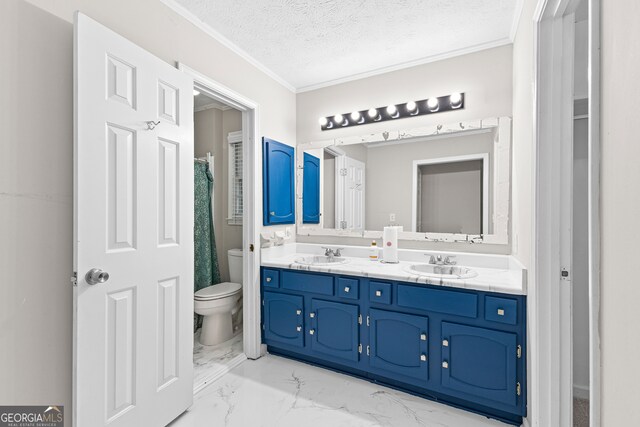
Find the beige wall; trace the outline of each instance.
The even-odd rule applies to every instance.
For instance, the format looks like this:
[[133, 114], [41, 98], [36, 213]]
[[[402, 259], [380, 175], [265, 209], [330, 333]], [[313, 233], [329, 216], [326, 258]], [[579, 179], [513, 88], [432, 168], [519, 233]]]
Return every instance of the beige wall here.
[[3, 134], [0, 144], [0, 343], [0, 403], [5, 404], [64, 404], [70, 426], [72, 366], [72, 289], [69, 281], [72, 271], [73, 124], [72, 25], [74, 10], [79, 9], [172, 65], [180, 61], [251, 99], [261, 105], [261, 133], [290, 144], [295, 144], [295, 95], [214, 40], [156, 0], [34, 0], [29, 3], [21, 0], [2, 0], [0, 4], [0, 90], [0, 124]]
[[533, 127], [534, 77], [533, 29], [533, 15], [537, 0], [525, 0], [513, 47], [513, 118], [512, 127], [513, 131], [512, 148], [512, 233], [511, 238], [513, 254], [528, 268], [532, 267], [531, 253], [532, 237], [532, 217], [533, 195], [532, 179], [534, 152]]
[[[379, 132], [386, 130], [405, 129], [442, 123], [454, 123], [461, 120], [469, 120], [512, 115], [512, 46], [503, 46], [453, 58], [422, 65], [298, 94], [297, 99], [297, 139], [300, 143]], [[446, 95], [453, 92], [466, 92], [465, 109], [446, 113], [422, 116], [414, 118], [337, 130], [321, 131], [318, 122], [318, 117], [382, 106], [435, 96]]]
[[640, 13], [640, 2], [633, 0], [603, 0], [602, 4], [601, 137], [601, 180], [601, 335], [602, 365], [602, 426], [607, 427], [637, 425], [640, 418], [640, 389], [638, 383], [640, 376], [640, 365], [637, 358], [640, 353], [640, 323], [638, 319], [640, 296], [640, 286], [636, 277], [640, 228], [636, 225], [640, 214], [640, 145], [635, 127], [640, 109], [640, 86], [637, 81], [640, 74], [640, 26], [636, 24]]
[[242, 225], [228, 225], [226, 219], [228, 215], [228, 166], [229, 158], [228, 133], [242, 130], [242, 112], [232, 109], [224, 111], [214, 108], [206, 110], [195, 113], [194, 120], [195, 155], [199, 157], [205, 157], [208, 151], [214, 156], [214, 226], [221, 278], [222, 281], [229, 281], [229, 270], [227, 252], [230, 249], [242, 247]]

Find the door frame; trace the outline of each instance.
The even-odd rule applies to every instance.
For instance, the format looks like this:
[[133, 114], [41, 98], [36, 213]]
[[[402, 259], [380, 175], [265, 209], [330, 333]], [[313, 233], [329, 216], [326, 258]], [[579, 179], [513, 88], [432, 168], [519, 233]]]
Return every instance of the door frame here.
[[489, 230], [489, 153], [478, 153], [474, 154], [464, 155], [434, 158], [418, 160], [413, 160], [412, 173], [412, 232], [417, 232], [418, 220], [421, 215], [421, 203], [417, 200], [420, 193], [421, 184], [418, 180], [420, 174], [419, 171], [420, 166], [462, 162], [477, 160], [481, 160], [483, 169], [482, 174], [482, 233], [478, 234], [488, 234]]
[[261, 147], [258, 136], [260, 132], [260, 108], [259, 104], [216, 81], [178, 61], [177, 68], [193, 78], [194, 84], [203, 92], [209, 96], [242, 112], [242, 138], [247, 149], [243, 149], [243, 197], [246, 202], [245, 206], [252, 206], [252, 209], [245, 209], [243, 215], [243, 351], [247, 358], [254, 359], [261, 357], [264, 353], [261, 343], [260, 316], [261, 312], [259, 279], [260, 261], [260, 234], [262, 219], [257, 213], [262, 204], [261, 195]]
[[[531, 399], [527, 425], [542, 426], [572, 425], [572, 381], [571, 280], [562, 279], [559, 272], [565, 267], [571, 275], [571, 238], [573, 142], [574, 24], [574, 13], [581, 0], [539, 0], [534, 15], [534, 131], [535, 151], [533, 160], [534, 202], [532, 207], [534, 264], [531, 273], [530, 301], [529, 322], [534, 326], [531, 331]], [[600, 178], [599, 93], [600, 89], [599, 66], [599, 38], [600, 0], [589, 0], [589, 181], [588, 185], [589, 245], [590, 424], [595, 427], [600, 426], [600, 377], [599, 312], [600, 299], [599, 246], [599, 198]]]

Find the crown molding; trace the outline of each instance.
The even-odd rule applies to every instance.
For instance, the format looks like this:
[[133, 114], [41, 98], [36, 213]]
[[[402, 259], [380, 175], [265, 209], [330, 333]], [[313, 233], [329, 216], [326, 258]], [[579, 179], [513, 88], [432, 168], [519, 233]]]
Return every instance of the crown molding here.
[[195, 26], [242, 58], [293, 93], [296, 93], [296, 88], [288, 82], [238, 46], [227, 38], [214, 29], [209, 25], [201, 20], [194, 14], [174, 0], [161, 0], [159, 1]]
[[373, 70], [315, 84], [303, 87], [297, 89], [297, 93], [307, 92], [331, 86], [349, 82], [404, 69], [452, 58], [485, 50], [512, 44], [511, 38], [506, 37], [497, 40], [447, 52], [418, 59]]
[[231, 107], [226, 105], [222, 106], [214, 103], [210, 103], [212, 104], [209, 104], [194, 108], [194, 112], [199, 112], [211, 109], [217, 109], [222, 111], [226, 111], [234, 108]]

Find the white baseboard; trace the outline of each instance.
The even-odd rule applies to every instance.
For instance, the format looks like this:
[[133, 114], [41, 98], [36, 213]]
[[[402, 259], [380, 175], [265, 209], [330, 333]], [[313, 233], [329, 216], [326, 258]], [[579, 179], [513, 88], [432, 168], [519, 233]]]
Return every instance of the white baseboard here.
[[574, 398], [587, 399], [589, 399], [590, 391], [588, 386], [582, 386], [574, 384], [573, 387], [573, 394]]
[[226, 374], [232, 369], [247, 360], [247, 357], [245, 353], [241, 353], [232, 359], [224, 365], [219, 365], [214, 368], [204, 377], [197, 383], [194, 383], [194, 395], [201, 391], [213, 382], [220, 378]]

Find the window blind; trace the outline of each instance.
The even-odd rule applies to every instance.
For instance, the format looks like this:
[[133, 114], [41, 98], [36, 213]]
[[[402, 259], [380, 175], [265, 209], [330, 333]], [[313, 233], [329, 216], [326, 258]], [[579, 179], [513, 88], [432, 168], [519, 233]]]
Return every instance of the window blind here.
[[238, 142], [231, 142], [229, 145], [229, 207], [228, 224], [237, 225], [241, 225], [243, 216], [243, 154], [242, 141]]

